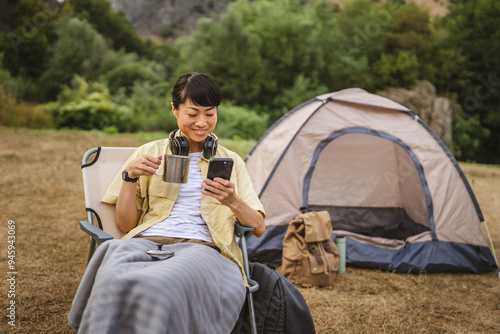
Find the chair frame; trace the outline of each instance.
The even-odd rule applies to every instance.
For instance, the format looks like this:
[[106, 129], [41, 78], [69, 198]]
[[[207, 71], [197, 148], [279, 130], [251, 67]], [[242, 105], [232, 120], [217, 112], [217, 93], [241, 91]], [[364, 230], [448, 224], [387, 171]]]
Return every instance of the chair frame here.
[[[246, 237], [253, 231], [252, 227], [243, 226], [236, 218], [234, 234], [237, 239], [243, 254], [244, 270], [249, 285], [246, 289], [252, 333], [257, 334], [257, 329], [253, 299], [253, 295], [259, 288], [259, 284], [255, 280], [251, 279], [250, 275], [248, 255], [246, 243]], [[86, 204], [87, 220], [79, 220], [80, 229], [89, 235], [89, 250], [87, 260], [87, 264], [91, 259], [97, 246], [109, 240], [114, 239], [112, 235], [104, 231], [102, 221], [97, 211], [92, 208], [87, 201], [86, 195]], [[83, 156], [81, 166], [85, 181], [84, 169], [92, 166], [97, 162], [101, 155], [103, 147], [95, 147], [88, 150]], [[119, 148], [107, 147], [106, 150], [111, 149], [121, 149]], [[91, 161], [90, 159], [94, 154], [94, 158]], [[122, 160], [122, 165], [126, 162]], [[95, 223], [97, 220], [97, 226]]]

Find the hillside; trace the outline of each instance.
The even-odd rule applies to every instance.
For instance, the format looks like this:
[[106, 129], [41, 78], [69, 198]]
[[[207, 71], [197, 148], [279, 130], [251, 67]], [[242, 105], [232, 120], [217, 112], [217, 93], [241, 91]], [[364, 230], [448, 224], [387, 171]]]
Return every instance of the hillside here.
[[[171, 0], [160, 0], [152, 2], [145, 0], [109, 0], [113, 9], [118, 12], [123, 12], [132, 25], [141, 36], [146, 37], [150, 37], [173, 34], [173, 30], [175, 30], [175, 35], [182, 35], [188, 33], [195, 28], [198, 18], [219, 14], [224, 12], [230, 0], [185, 0], [181, 1]], [[411, 0], [420, 5], [429, 8], [430, 12], [432, 16], [439, 16], [446, 15], [449, 9], [450, 4], [450, 0]], [[354, 0], [329, 0], [330, 2], [339, 4], [342, 7], [346, 2]]]
[[168, 29], [175, 29], [177, 35], [181, 35], [187, 33], [195, 28], [197, 20], [202, 17], [208, 16], [224, 12], [230, 0], [185, 0], [181, 1], [171, 0], [160, 0], [152, 2], [147, 0], [108, 0], [115, 11], [123, 12], [132, 25], [141, 36], [147, 37], [164, 35]]

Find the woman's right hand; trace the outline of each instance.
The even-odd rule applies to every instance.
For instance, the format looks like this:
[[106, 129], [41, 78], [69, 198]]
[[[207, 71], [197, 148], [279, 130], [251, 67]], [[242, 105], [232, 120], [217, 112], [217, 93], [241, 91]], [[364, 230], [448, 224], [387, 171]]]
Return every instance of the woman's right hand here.
[[143, 155], [133, 160], [127, 165], [126, 169], [128, 174], [130, 178], [135, 178], [141, 176], [151, 176], [155, 174], [161, 163], [162, 155], [156, 157], [149, 155]]
[[[142, 212], [136, 208], [136, 195], [137, 183], [123, 182], [116, 204], [116, 223], [119, 230], [126, 233], [136, 226], [141, 216]], [[157, 156], [143, 155], [129, 162], [126, 168], [128, 174], [130, 178], [135, 178], [141, 176], [150, 176], [155, 174], [161, 163], [162, 156]]]

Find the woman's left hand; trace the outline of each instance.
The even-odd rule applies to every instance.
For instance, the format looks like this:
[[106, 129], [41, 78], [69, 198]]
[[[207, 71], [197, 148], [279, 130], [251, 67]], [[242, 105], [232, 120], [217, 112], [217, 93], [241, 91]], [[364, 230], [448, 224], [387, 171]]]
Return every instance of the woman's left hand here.
[[231, 204], [236, 200], [237, 196], [235, 192], [235, 185], [231, 182], [222, 178], [217, 177], [212, 180], [206, 178], [202, 184], [202, 194], [212, 197], [218, 200], [222, 204], [231, 207]]
[[243, 225], [253, 227], [254, 229], [253, 234], [258, 237], [262, 236], [265, 230], [265, 224], [263, 216], [259, 211], [253, 209], [238, 196], [235, 191], [235, 184], [227, 180], [215, 177], [214, 180], [207, 179], [201, 184], [202, 188], [202, 194], [215, 198], [222, 204], [230, 208], [231, 210]]

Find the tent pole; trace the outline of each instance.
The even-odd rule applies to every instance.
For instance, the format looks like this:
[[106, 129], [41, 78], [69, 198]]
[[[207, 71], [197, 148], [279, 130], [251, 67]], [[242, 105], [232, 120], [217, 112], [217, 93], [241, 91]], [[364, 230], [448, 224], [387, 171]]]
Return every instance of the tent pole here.
[[[491, 237], [486, 221], [483, 221], [485, 226], [486, 230], [490, 243], [492, 250], [493, 255], [496, 263], [498, 268], [500, 268], [498, 262], [498, 258], [497, 260], [496, 254], [492, 241]], [[499, 278], [500, 276], [500, 271], [499, 273]]]

